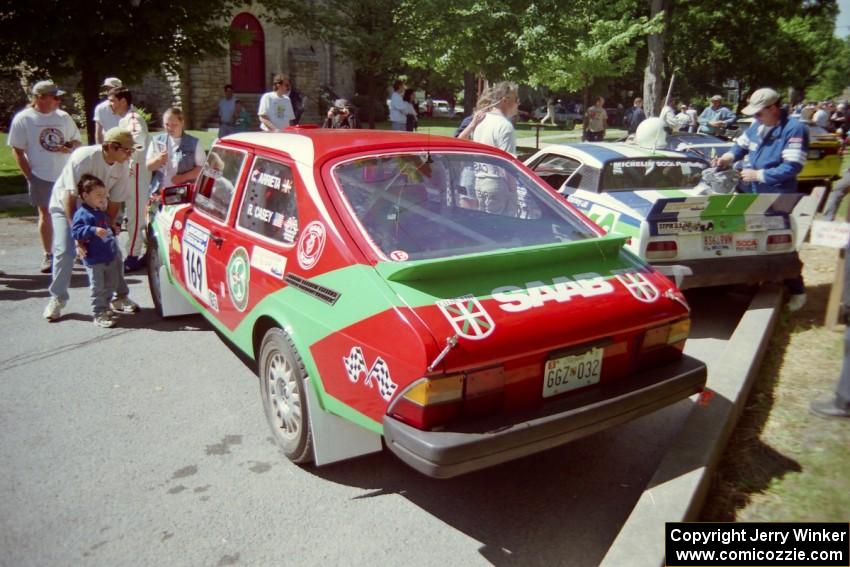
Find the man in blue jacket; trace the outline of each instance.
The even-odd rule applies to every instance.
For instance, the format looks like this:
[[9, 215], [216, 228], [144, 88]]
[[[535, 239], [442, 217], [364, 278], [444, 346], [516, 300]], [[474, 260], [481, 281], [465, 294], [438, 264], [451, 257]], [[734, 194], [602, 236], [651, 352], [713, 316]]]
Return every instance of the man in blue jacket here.
[[807, 157], [809, 142], [809, 136], [807, 127], [793, 118], [789, 118], [786, 111], [779, 106], [779, 94], [771, 88], [763, 88], [754, 92], [749, 99], [749, 104], [743, 110], [744, 114], [753, 116], [757, 119], [743, 134], [738, 137], [729, 152], [719, 158], [718, 165], [722, 167], [728, 167], [746, 157], [741, 175], [745, 192], [758, 193], [793, 193], [797, 191], [797, 176], [802, 169]]
[[[725, 168], [747, 157], [746, 161], [742, 162], [741, 178], [744, 191], [751, 193], [795, 193], [797, 189], [797, 177], [806, 160], [809, 144], [809, 136], [807, 127], [793, 118], [789, 118], [787, 112], [780, 107], [779, 93], [769, 88], [763, 88], [755, 91], [751, 96], [748, 104], [743, 110], [744, 114], [755, 117], [756, 121], [737, 139], [731, 149], [717, 160], [718, 167]], [[788, 307], [792, 312], [802, 308], [806, 300], [805, 289], [801, 276], [784, 282], [790, 293]]]

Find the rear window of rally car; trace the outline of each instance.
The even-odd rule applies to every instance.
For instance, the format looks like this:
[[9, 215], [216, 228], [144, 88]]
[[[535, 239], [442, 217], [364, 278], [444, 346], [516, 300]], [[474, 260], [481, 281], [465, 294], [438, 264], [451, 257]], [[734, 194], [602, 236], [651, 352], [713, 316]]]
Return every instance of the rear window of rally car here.
[[595, 233], [542, 185], [506, 159], [497, 156], [460, 152], [417, 152], [363, 157], [336, 164], [332, 169], [332, 175], [351, 212], [364, 232], [383, 256], [396, 260], [430, 259], [528, 246], [574, 241], [594, 237]]

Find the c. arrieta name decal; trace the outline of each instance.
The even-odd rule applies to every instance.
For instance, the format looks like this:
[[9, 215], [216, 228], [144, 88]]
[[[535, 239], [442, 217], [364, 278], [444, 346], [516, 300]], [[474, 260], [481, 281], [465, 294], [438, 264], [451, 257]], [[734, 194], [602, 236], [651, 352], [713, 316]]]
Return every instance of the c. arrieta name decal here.
[[357, 383], [361, 375], [366, 375], [363, 384], [371, 389], [373, 380], [377, 383], [379, 395], [386, 401], [390, 401], [397, 388], [397, 384], [392, 381], [388, 364], [379, 356], [367, 371], [366, 359], [360, 346], [355, 346], [351, 350], [348, 356], [341, 357], [349, 379], [353, 383]]
[[493, 298], [500, 303], [500, 309], [509, 312], [519, 312], [538, 307], [542, 307], [546, 302], [553, 301], [561, 303], [571, 300], [576, 297], [586, 298], [610, 293], [614, 291], [614, 286], [598, 273], [585, 273], [571, 276], [554, 277], [551, 283], [540, 281], [526, 282], [524, 288], [516, 286], [504, 286], [494, 289], [492, 293]]

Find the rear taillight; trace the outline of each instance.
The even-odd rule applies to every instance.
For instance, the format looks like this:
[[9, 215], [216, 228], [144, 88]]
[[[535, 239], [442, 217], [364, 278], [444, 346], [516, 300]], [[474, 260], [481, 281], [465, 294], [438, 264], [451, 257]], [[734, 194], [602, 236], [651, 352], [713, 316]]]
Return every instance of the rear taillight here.
[[676, 241], [670, 240], [665, 240], [661, 241], [652, 241], [647, 244], [646, 255], [647, 259], [669, 259], [677, 257], [677, 245]]
[[769, 252], [785, 250], [790, 250], [793, 246], [792, 234], [784, 233], [786, 234], [779, 234], [769, 235], [766, 242], [766, 250]]
[[401, 393], [389, 410], [390, 415], [415, 427], [427, 430], [443, 425], [460, 417], [474, 417], [494, 414], [501, 410], [503, 403], [505, 380], [505, 370], [500, 366], [435, 378], [421, 378]]
[[690, 330], [690, 320], [688, 317], [650, 329], [645, 332], [639, 355], [639, 367], [648, 368], [669, 362], [680, 357]]
[[437, 378], [422, 378], [410, 385], [398, 398], [390, 408], [390, 414], [402, 421], [420, 429], [427, 430], [446, 423], [456, 418], [462, 410], [464, 378], [464, 374], [456, 374], [445, 377]]

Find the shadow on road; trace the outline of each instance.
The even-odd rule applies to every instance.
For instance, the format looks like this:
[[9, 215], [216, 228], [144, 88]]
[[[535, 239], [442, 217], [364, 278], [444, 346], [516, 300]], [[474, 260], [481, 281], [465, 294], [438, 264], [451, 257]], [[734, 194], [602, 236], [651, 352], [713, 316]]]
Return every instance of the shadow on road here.
[[[0, 301], [15, 301], [33, 298], [49, 298], [48, 288], [51, 282], [51, 274], [17, 274], [3, 273], [0, 277]], [[75, 271], [71, 278], [70, 288], [88, 288], [88, 278], [84, 272]]]

